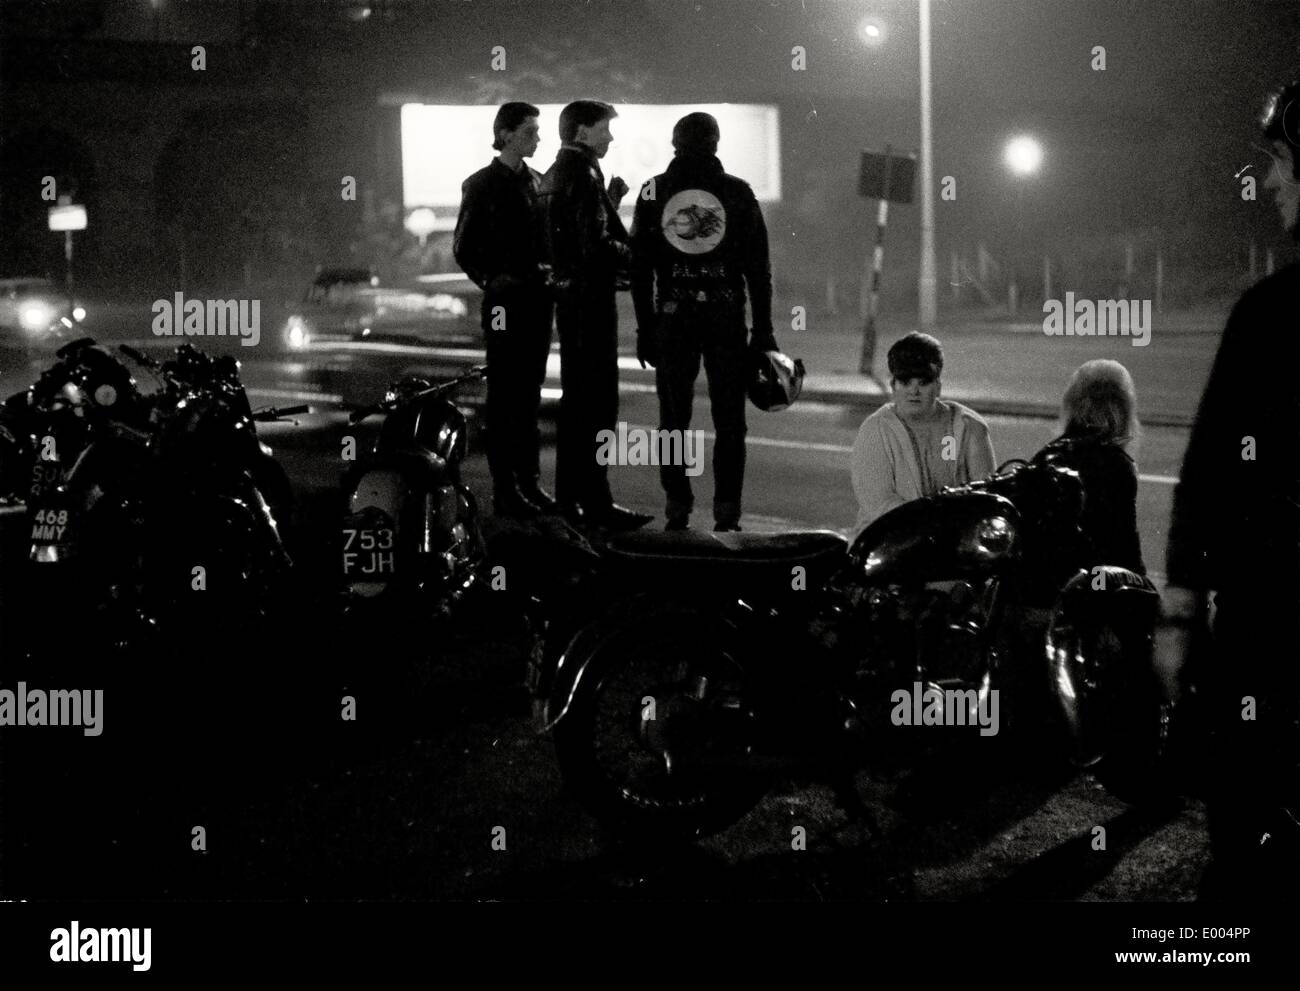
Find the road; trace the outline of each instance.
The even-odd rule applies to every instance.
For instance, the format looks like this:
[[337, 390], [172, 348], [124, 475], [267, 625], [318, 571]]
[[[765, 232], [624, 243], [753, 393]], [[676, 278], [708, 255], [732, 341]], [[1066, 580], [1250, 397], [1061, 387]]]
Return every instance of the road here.
[[[307, 635], [277, 647], [278, 677], [259, 683], [246, 658], [228, 658], [187, 689], [166, 733], [153, 724], [146, 699], [129, 699], [143, 720], [113, 764], [80, 738], [61, 751], [22, 741], [33, 777], [7, 801], [4, 884], [14, 897], [124, 893], [234, 897], [870, 899], [1012, 899], [1179, 900], [1191, 898], [1207, 855], [1203, 806], [1192, 799], [1155, 811], [1130, 809], [1106, 795], [1091, 779], [1020, 755], [961, 754], [910, 773], [859, 777], [858, 787], [879, 813], [883, 834], [872, 836], [846, 820], [823, 785], [785, 779], [738, 825], [685, 851], [653, 855], [612, 846], [561, 786], [550, 741], [533, 733], [521, 687], [523, 632], [511, 618], [480, 611], [469, 613], [454, 634], [401, 643], [380, 630], [347, 647]], [[856, 509], [848, 483], [847, 456], [862, 414], [806, 401], [781, 414], [750, 413], [745, 528], [849, 527]], [[349, 430], [341, 413], [323, 403], [297, 425], [270, 425], [262, 434], [279, 452], [312, 521], [328, 521], [327, 499], [341, 472], [339, 439]], [[1160, 571], [1171, 488], [1187, 435], [1183, 429], [1153, 427], [1142, 440], [1138, 515], [1146, 561]], [[1027, 456], [1053, 435], [1050, 421], [994, 416], [990, 420], [998, 459]], [[279, 360], [253, 360], [244, 367], [256, 402], [291, 402], [304, 387]], [[656, 468], [626, 466], [611, 470], [619, 501], [662, 515]], [[337, 722], [339, 697], [361, 669], [399, 671], [392, 683], [360, 695], [357, 726]], [[633, 425], [652, 426], [657, 414], [645, 377], [630, 377], [620, 416]], [[481, 453], [465, 469], [486, 508], [490, 491]], [[709, 469], [697, 482], [697, 526], [709, 526]], [[208, 853], [190, 850], [190, 833], [196, 823], [208, 829]], [[793, 827], [807, 830], [807, 850], [792, 850]], [[542, 474], [554, 477], [549, 429]], [[506, 848], [492, 848], [495, 827], [505, 828]], [[1106, 849], [1096, 850], [1095, 826], [1106, 828]]]

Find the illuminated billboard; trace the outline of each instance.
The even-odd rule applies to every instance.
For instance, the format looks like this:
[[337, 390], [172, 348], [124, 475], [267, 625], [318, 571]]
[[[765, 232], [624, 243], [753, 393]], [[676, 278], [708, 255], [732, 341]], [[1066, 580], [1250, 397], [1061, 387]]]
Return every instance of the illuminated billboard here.
[[[779, 112], [775, 106], [740, 104], [683, 104], [679, 105], [617, 105], [618, 116], [610, 123], [614, 140], [600, 166], [607, 179], [620, 175], [633, 191], [623, 201], [624, 212], [629, 214], [641, 183], [663, 171], [672, 157], [671, 135], [674, 123], [688, 112], [705, 111], [718, 118], [721, 134], [718, 156], [728, 171], [748, 181], [762, 203], [780, 200]], [[438, 229], [451, 229], [460, 202], [462, 181], [488, 163], [496, 153], [491, 149], [493, 121], [497, 106], [458, 106], [406, 103], [400, 108], [404, 206], [408, 210], [423, 206], [433, 208]], [[528, 164], [542, 173], [549, 169], [559, 149], [558, 118], [564, 104], [541, 104], [540, 111], [541, 143]]]

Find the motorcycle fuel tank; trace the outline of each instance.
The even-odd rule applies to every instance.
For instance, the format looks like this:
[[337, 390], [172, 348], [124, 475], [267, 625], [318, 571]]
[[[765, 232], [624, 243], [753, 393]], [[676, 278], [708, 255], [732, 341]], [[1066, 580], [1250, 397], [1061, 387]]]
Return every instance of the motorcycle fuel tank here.
[[850, 559], [867, 581], [876, 585], [937, 581], [986, 576], [1015, 560], [1020, 552], [1020, 517], [1010, 500], [987, 492], [944, 493], [903, 504], [875, 521], [857, 538], [850, 550]]

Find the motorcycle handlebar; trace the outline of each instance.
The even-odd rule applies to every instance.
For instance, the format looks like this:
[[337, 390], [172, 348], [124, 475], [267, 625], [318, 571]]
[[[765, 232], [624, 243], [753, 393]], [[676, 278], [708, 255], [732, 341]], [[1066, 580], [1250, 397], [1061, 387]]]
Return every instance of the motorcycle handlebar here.
[[303, 404], [289, 407], [270, 407], [252, 412], [251, 417], [258, 421], [269, 421], [292, 416], [311, 413], [311, 405]]
[[485, 378], [489, 365], [472, 366], [466, 373], [453, 379], [437, 384], [406, 397], [378, 403], [353, 412], [349, 417], [349, 423], [354, 425], [377, 413], [390, 411], [415, 400], [426, 396], [439, 394], [449, 391], [470, 380]]

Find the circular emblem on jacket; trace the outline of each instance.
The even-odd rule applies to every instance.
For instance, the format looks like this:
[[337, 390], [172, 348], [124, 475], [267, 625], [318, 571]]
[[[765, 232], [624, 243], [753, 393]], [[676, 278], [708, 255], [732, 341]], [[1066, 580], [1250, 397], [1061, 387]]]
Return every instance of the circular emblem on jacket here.
[[663, 233], [669, 244], [681, 252], [694, 255], [706, 253], [714, 249], [726, 234], [726, 211], [717, 197], [707, 191], [699, 189], [687, 189], [677, 193], [670, 198], [664, 208], [661, 223]]

